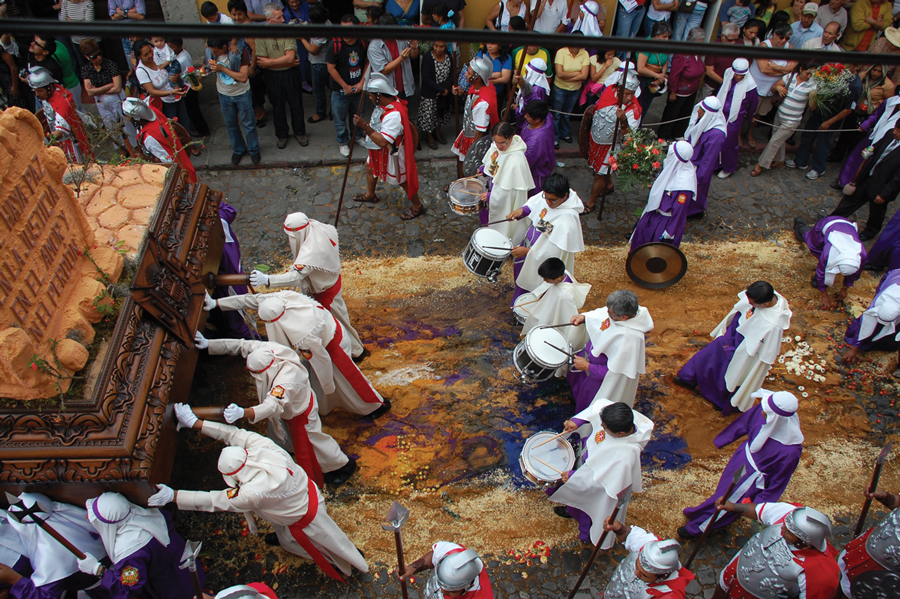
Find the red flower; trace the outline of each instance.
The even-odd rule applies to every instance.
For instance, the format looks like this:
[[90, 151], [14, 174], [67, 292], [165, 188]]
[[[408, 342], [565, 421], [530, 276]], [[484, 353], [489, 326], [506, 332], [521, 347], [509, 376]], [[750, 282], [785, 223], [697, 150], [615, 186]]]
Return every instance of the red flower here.
[[38, 368], [37, 364], [36, 363], [32, 363], [31, 365], [33, 370], [37, 370]]
[[652, 154], [654, 155], [658, 155], [660, 153], [658, 149], [654, 148], [651, 151]]
[[822, 74], [826, 75], [830, 75], [831, 73], [831, 69], [828, 65], [824, 65], [820, 70]]
[[634, 169], [632, 170], [637, 170], [639, 169], [639, 165], [635, 163], [632, 168]]
[[653, 162], [652, 165], [654, 169], [659, 169], [661, 165], [659, 162]]

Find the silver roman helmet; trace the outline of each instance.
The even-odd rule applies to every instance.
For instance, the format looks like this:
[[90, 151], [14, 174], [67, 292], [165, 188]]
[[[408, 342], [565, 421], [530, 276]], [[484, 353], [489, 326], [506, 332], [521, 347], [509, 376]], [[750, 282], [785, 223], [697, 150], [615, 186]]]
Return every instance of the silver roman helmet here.
[[371, 74], [365, 88], [367, 92], [378, 94], [385, 94], [393, 96], [397, 96], [398, 92], [390, 83], [386, 76], [381, 73], [376, 72]]
[[669, 539], [649, 543], [642, 548], [639, 555], [639, 561], [642, 568], [648, 572], [658, 576], [665, 576], [681, 568], [681, 564], [679, 560], [679, 553], [680, 545], [676, 540]]
[[214, 599], [265, 599], [265, 596], [260, 593], [254, 588], [247, 585], [238, 585], [224, 589], [215, 595]]
[[828, 538], [832, 535], [832, 527], [830, 519], [824, 514], [810, 507], [801, 507], [788, 514], [784, 521], [785, 527], [802, 541], [823, 552], [826, 550]]
[[153, 121], [157, 118], [154, 113], [144, 102], [137, 98], [126, 98], [122, 103], [122, 109], [124, 114], [130, 118], [135, 119], [139, 119], [149, 121]]
[[491, 59], [487, 57], [474, 58], [470, 63], [470, 66], [476, 74], [480, 76], [485, 85], [489, 84], [490, 78], [493, 73], [493, 63]]
[[442, 590], [449, 591], [466, 590], [472, 586], [484, 567], [475, 550], [467, 549], [461, 552], [447, 555], [439, 563], [434, 573]]
[[631, 91], [636, 91], [640, 87], [640, 83], [637, 75], [631, 70], [627, 75], [625, 82], [625, 88]]
[[53, 76], [49, 70], [43, 67], [35, 67], [30, 69], [27, 78], [28, 85], [33, 89], [43, 88], [58, 82]]

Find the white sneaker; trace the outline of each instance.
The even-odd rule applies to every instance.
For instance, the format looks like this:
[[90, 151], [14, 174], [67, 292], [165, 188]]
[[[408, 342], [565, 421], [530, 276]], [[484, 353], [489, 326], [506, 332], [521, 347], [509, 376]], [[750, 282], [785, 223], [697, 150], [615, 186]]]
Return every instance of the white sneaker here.
[[350, 150], [349, 145], [340, 145], [339, 150], [340, 154], [344, 157], [348, 157], [350, 154]]
[[357, 145], [358, 145], [363, 148], [366, 148], [366, 139], [365, 137], [361, 137], [356, 140]]
[[810, 169], [806, 176], [807, 179], [811, 180], [815, 180], [819, 178], [821, 174], [814, 170], [815, 169]]
[[726, 179], [731, 176], [732, 173], [727, 173], [723, 171], [719, 171], [718, 175], [717, 173], [718, 178], [722, 179]]

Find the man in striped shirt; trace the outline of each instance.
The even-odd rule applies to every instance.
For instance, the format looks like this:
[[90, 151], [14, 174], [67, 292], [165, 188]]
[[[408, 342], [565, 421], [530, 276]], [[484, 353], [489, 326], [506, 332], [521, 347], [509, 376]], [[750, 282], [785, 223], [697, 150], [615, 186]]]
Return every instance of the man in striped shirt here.
[[758, 163], [750, 175], [755, 177], [762, 173], [763, 169], [770, 169], [773, 163], [780, 164], [784, 162], [785, 154], [785, 143], [797, 129], [802, 119], [808, 103], [810, 94], [816, 86], [812, 76], [815, 70], [812, 63], [805, 63], [798, 66], [796, 72], [784, 76], [773, 85], [773, 91], [783, 98], [776, 114], [771, 138], [760, 156]]

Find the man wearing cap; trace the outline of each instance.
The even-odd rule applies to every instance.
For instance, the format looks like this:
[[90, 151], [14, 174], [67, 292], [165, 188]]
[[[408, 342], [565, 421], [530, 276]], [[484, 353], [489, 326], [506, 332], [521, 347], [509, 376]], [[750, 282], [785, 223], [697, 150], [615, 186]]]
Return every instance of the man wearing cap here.
[[370, 99], [375, 105], [370, 122], [366, 122], [360, 115], [354, 113], [353, 122], [366, 134], [365, 145], [368, 150], [367, 165], [367, 188], [365, 193], [354, 196], [354, 201], [376, 204], [380, 201], [375, 192], [377, 179], [400, 186], [406, 194], [412, 206], [400, 216], [401, 220], [410, 220], [425, 213], [425, 209], [418, 197], [419, 184], [415, 159], [416, 144], [413, 138], [413, 129], [409, 120], [406, 100], [398, 98], [398, 92], [383, 74], [374, 72], [365, 85]]
[[727, 137], [727, 122], [721, 110], [721, 104], [716, 96], [712, 95], [705, 98], [694, 107], [684, 139], [693, 146], [692, 162], [696, 167], [697, 188], [695, 201], [689, 203], [687, 210], [687, 217], [701, 218], [705, 213], [711, 181], [719, 162], [720, 151]]
[[133, 121], [138, 133], [137, 137], [147, 154], [156, 160], [164, 164], [170, 164], [177, 162], [188, 174], [188, 178], [191, 183], [197, 183], [196, 172], [187, 153], [183, 148], [181, 141], [168, 118], [160, 111], [137, 98], [126, 98], [122, 104], [123, 113]]
[[317, 301], [294, 291], [288, 290], [265, 294], [247, 294], [214, 300], [207, 294], [203, 308], [208, 311], [217, 307], [223, 310], [254, 309], [265, 323], [268, 339], [293, 349], [311, 364], [310, 380], [319, 402], [320, 414], [328, 414], [335, 407], [340, 407], [349, 412], [363, 415], [368, 419], [376, 419], [391, 409], [391, 403], [378, 393], [350, 357], [350, 343], [339, 322]]
[[727, 125], [727, 135], [721, 149], [719, 164], [720, 171], [717, 176], [722, 179], [729, 177], [738, 168], [738, 157], [740, 145], [740, 135], [744, 120], [748, 118], [752, 119], [757, 110], [759, 99], [756, 81], [750, 73], [750, 64], [748, 60], [743, 58], [738, 58], [733, 61], [731, 68], [726, 69], [722, 84], [717, 93], [717, 98], [722, 107], [722, 113]]
[[90, 155], [92, 151], [71, 93], [59, 84], [49, 71], [42, 67], [33, 67], [27, 77], [28, 86], [33, 89], [36, 97], [41, 104], [49, 132], [47, 136], [50, 142], [56, 144], [64, 151], [68, 162], [82, 164], [86, 152]]
[[695, 577], [691, 572], [682, 566], [679, 557], [680, 543], [671, 539], [663, 540], [656, 535], [642, 528], [612, 521], [608, 518], [604, 523], [603, 530], [614, 533], [617, 541], [622, 544], [629, 553], [618, 565], [602, 596], [611, 599], [684, 599], [686, 595], [686, 587]]
[[232, 426], [198, 419], [187, 404], [176, 403], [174, 409], [180, 427], [191, 428], [227, 444], [218, 458], [218, 469], [228, 486], [227, 490], [209, 491], [177, 491], [158, 483], [158, 491], [147, 500], [150, 507], [161, 507], [173, 501], [181, 510], [214, 512], [218, 511], [243, 513], [252, 535], [257, 533], [253, 513], [273, 523], [276, 532], [266, 535], [266, 544], [280, 546], [291, 553], [314, 561], [324, 573], [336, 580], [344, 582], [337, 569], [349, 576], [353, 567], [362, 572], [368, 572], [368, 566], [359, 551], [328, 515], [323, 496], [316, 485], [285, 451], [272, 441], [258, 434]]
[[824, 26], [821, 36], [811, 38], [806, 40], [801, 48], [805, 50], [820, 50], [836, 52], [842, 52], [840, 45], [836, 42], [839, 36], [840, 25], [837, 21], [833, 21]]
[[499, 120], [496, 91], [490, 80], [493, 70], [493, 64], [490, 57], [473, 58], [469, 64], [465, 79], [471, 84], [468, 93], [457, 85], [453, 85], [453, 94], [458, 95], [468, 94], [465, 102], [463, 127], [453, 145], [452, 150], [459, 158], [460, 167], [473, 143], [486, 134]]
[[[875, 499], [890, 511], [879, 524], [870, 528], [858, 537], [848, 543], [838, 558], [838, 564], [840, 571], [840, 585], [844, 595], [853, 598], [859, 596], [851, 591], [856, 589], [854, 582], [860, 575], [872, 572], [890, 573], [896, 575], [900, 574], [900, 561], [897, 554], [897, 541], [900, 536], [900, 496], [877, 488], [871, 493], [866, 492], [865, 496], [870, 499]], [[881, 597], [890, 597], [888, 593]]]
[[791, 40], [793, 47], [802, 47], [805, 42], [811, 39], [823, 36], [823, 27], [815, 22], [818, 12], [818, 5], [814, 2], [808, 2], [803, 7], [800, 18], [801, 19], [791, 24], [792, 33]]
[[[611, 173], [619, 167], [611, 158], [619, 148], [625, 135], [640, 126], [642, 111], [636, 95], [640, 85], [637, 75], [632, 71], [628, 71], [620, 104], [618, 95], [619, 91], [619, 84], [609, 83], [595, 105], [588, 142], [588, 163], [594, 173], [594, 177], [590, 196], [585, 208], [585, 212], [591, 212], [594, 208], [597, 200], [605, 190], [607, 194], [612, 193], [615, 188]], [[617, 136], [613, 138], [617, 128]], [[615, 127], [618, 120], [619, 126]]]
[[713, 530], [727, 526], [737, 519], [738, 515], [734, 513], [720, 514], [715, 523], [711, 524], [716, 511], [715, 504], [716, 499], [723, 496], [736, 474], [742, 467], [747, 469], [727, 499], [733, 503], [752, 501], [760, 503], [779, 500], [798, 464], [802, 451], [803, 436], [797, 414], [798, 400], [793, 394], [784, 391], [774, 392], [761, 389], [751, 394], [751, 398], [760, 398], [760, 403], [747, 411], [723, 430], [712, 442], [720, 449], [743, 437], [747, 437], [738, 447], [727, 464], [713, 495], [698, 506], [685, 508], [684, 513], [688, 520], [686, 525], [678, 529], [679, 537], [688, 538], [698, 536], [711, 526]]
[[646, 243], [663, 242], [679, 247], [685, 228], [688, 208], [696, 197], [697, 186], [696, 167], [692, 162], [693, 148], [688, 141], [678, 141], [671, 144], [661, 172], [653, 183], [642, 215], [631, 236], [631, 252]]
[[[145, 597], [157, 599], [193, 599], [194, 593], [191, 572], [180, 568], [186, 543], [176, 530], [170, 513], [156, 508], [145, 508], [132, 504], [119, 493], [107, 492], [86, 501], [88, 519], [99, 534], [111, 563], [108, 569], [95, 556], [87, 553], [85, 559], [78, 559], [78, 567], [83, 572], [100, 578], [100, 583], [110, 594], [113, 599], [130, 599], [134, 597]], [[205, 579], [205, 569], [198, 566], [197, 571], [201, 588]]]
[[423, 570], [434, 569], [433, 573], [427, 582], [422, 599], [441, 599], [458, 597], [468, 599], [493, 599], [494, 595], [489, 578], [483, 563], [473, 549], [468, 549], [456, 543], [439, 541], [432, 546], [432, 550], [416, 561], [407, 565], [403, 573], [397, 573], [398, 580], [407, 581], [410, 577]]
[[846, 364], [855, 363], [860, 352], [873, 351], [885, 351], [894, 352], [900, 349], [900, 333], [897, 329], [900, 324], [900, 270], [892, 270], [883, 277], [876, 290], [875, 295], [865, 311], [850, 324], [845, 334], [845, 340], [850, 348], [842, 357], [842, 362]]
[[801, 599], [832, 599], [839, 585], [839, 570], [835, 559], [837, 552], [828, 541], [831, 534], [831, 521], [826, 515], [812, 508], [786, 503], [733, 503], [722, 498], [717, 501], [717, 508], [760, 521], [766, 528], [752, 537], [720, 574], [714, 599], [741, 599], [753, 597], [761, 599], [776, 599], [780, 597], [797, 597]]
[[756, 281], [738, 295], [738, 300], [729, 313], [711, 333], [713, 341], [694, 355], [673, 378], [674, 383], [697, 391], [726, 417], [735, 409], [746, 411], [753, 405], [753, 393], [760, 389], [770, 368], [779, 355], [783, 333], [790, 327], [791, 313], [787, 300], [775, 291], [767, 281]]
[[352, 356], [357, 363], [369, 355], [356, 331], [352, 326], [346, 304], [342, 296], [342, 288], [339, 238], [335, 227], [308, 217], [303, 212], [294, 212], [285, 218], [283, 229], [288, 238], [293, 256], [293, 264], [287, 272], [276, 275], [267, 275], [255, 269], [250, 273], [250, 284], [254, 286], [285, 287], [294, 287], [310, 296], [330, 311], [341, 325], [344, 332], [349, 338]]
[[862, 264], [866, 258], [866, 251], [857, 232], [857, 225], [842, 217], [830, 216], [820, 220], [813, 228], [807, 227], [800, 218], [795, 218], [794, 225], [795, 238], [806, 244], [810, 251], [818, 260], [816, 271], [812, 276], [810, 284], [821, 292], [821, 309], [828, 310], [833, 308], [834, 304], [827, 290], [834, 285], [836, 275], [843, 275], [843, 286], [836, 299], [843, 302], [849, 290], [862, 274]]
[[355, 460], [345, 455], [332, 437], [322, 431], [317, 398], [311, 387], [308, 372], [297, 353], [290, 348], [278, 343], [232, 339], [207, 339], [198, 331], [195, 337], [197, 349], [209, 349], [210, 355], [240, 355], [246, 359], [247, 369], [255, 380], [259, 405], [245, 409], [233, 403], [223, 410], [226, 423], [231, 424], [244, 417], [254, 424], [267, 419], [270, 438], [292, 454], [294, 461], [304, 469], [311, 480], [321, 487], [326, 482], [337, 487], [348, 480], [357, 468]]

